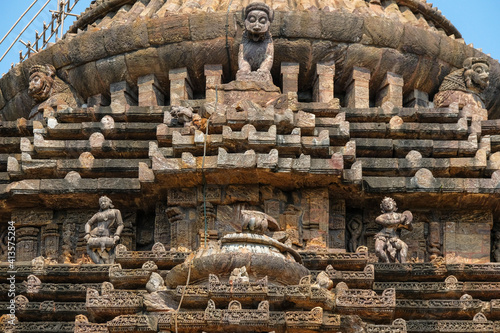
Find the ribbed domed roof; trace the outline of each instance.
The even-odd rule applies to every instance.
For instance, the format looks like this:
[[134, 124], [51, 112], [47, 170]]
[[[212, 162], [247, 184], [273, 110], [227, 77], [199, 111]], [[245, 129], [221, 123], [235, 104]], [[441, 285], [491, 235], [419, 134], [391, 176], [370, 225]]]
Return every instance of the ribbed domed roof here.
[[[456, 38], [462, 37], [457, 29], [443, 16], [439, 10], [424, 0], [391, 0], [387, 1], [373, 0], [328, 0], [324, 1], [310, 0], [296, 0], [292, 1], [268, 0], [266, 3], [275, 10], [282, 11], [291, 11], [302, 10], [313, 11], [317, 10], [326, 12], [333, 11], [339, 11], [357, 14], [363, 16], [375, 16], [392, 19], [404, 23], [409, 23], [419, 27], [452, 35]], [[79, 29], [101, 29], [113, 24], [117, 21], [126, 22], [142, 17], [161, 17], [171, 14], [185, 14], [223, 12], [238, 10], [242, 9], [249, 1], [238, 0], [234, 1], [201, 0], [197, 1], [185, 0], [95, 0], [70, 29], [69, 32], [75, 32]]]

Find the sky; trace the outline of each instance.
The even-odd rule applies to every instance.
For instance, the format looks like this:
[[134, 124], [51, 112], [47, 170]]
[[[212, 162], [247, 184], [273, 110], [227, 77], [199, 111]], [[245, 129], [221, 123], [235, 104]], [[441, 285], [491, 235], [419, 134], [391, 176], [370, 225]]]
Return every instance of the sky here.
[[[497, 36], [500, 31], [500, 21], [497, 17], [500, 13], [500, 0], [427, 0], [435, 5], [455, 26], [461, 32], [464, 39], [467, 44], [473, 43], [476, 48], [482, 48], [485, 54], [490, 54], [495, 59], [500, 59], [500, 45]], [[0, 57], [4, 54], [16, 37], [44, 4], [49, 3], [33, 23], [25, 32], [20, 39], [26, 42], [35, 40], [35, 30], [42, 32], [43, 22], [50, 22], [51, 16], [50, 10], [56, 10], [58, 0], [2, 0], [2, 10], [0, 14], [0, 38], [3, 38], [21, 15], [32, 3], [36, 1], [32, 8], [19, 23], [9, 36], [0, 45]], [[13, 63], [19, 62], [19, 51], [27, 48], [17, 41], [5, 58], [0, 61], [0, 75], [7, 72]], [[80, 14], [90, 4], [91, 0], [79, 0], [74, 8], [73, 13]], [[69, 16], [65, 22], [65, 30], [71, 25], [75, 18]], [[75, 0], [70, 0], [71, 4], [75, 4]]]

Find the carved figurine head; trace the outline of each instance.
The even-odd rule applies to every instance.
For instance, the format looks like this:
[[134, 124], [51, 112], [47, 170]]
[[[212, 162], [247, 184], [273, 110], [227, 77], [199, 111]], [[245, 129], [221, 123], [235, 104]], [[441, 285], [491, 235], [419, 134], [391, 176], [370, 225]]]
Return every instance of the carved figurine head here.
[[244, 10], [245, 24], [245, 28], [247, 32], [249, 39], [256, 41], [260, 41], [264, 40], [274, 17], [274, 11], [265, 4], [260, 2], [255, 2], [248, 5]]
[[476, 93], [481, 93], [488, 87], [489, 83], [489, 64], [485, 58], [478, 58], [472, 57], [466, 59], [463, 64], [464, 70], [464, 77], [466, 86], [469, 91]]
[[397, 211], [397, 206], [395, 200], [389, 197], [385, 197], [382, 201], [380, 206], [382, 210], [383, 213], [388, 213]]
[[30, 72], [28, 95], [33, 98], [36, 103], [40, 103], [48, 99], [50, 95], [54, 82], [56, 72], [54, 66], [46, 64], [48, 65], [35, 65], [31, 67]]
[[114, 208], [113, 204], [112, 206], [112, 201], [106, 196], [101, 196], [99, 200], [99, 205], [101, 210], [105, 210], [110, 208]]

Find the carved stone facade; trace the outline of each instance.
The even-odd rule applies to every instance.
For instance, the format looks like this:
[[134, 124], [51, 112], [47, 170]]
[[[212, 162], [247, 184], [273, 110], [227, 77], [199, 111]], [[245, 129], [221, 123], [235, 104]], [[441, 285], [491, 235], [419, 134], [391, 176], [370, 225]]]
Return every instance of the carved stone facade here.
[[432, 5], [419, 0], [329, 0], [322, 2], [220, 2], [104, 0], [92, 2], [63, 39], [10, 70], [0, 81], [0, 277], [8, 282], [15, 264], [15, 281], [0, 284], [0, 330], [7, 332], [265, 332], [284, 333], [341, 332], [500, 332], [500, 217], [497, 192], [500, 185], [500, 134], [499, 115], [500, 63], [462, 43], [459, 32]]

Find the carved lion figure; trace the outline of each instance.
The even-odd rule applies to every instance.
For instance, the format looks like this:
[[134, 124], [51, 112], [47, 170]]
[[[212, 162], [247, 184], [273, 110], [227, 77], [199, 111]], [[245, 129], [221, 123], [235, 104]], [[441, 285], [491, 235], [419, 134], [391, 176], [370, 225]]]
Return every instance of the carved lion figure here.
[[263, 81], [268, 81], [272, 80], [270, 72], [273, 63], [274, 51], [274, 47], [271, 35], [269, 29], [274, 17], [274, 12], [265, 3], [255, 2], [248, 5], [243, 12], [245, 20], [245, 31], [242, 38], [242, 42], [239, 49], [238, 60], [238, 65], [239, 69], [236, 75], [238, 80]]
[[57, 106], [77, 107], [81, 102], [81, 98], [73, 90], [69, 85], [56, 76], [56, 71], [53, 65], [48, 64], [44, 65], [35, 65], [31, 67], [29, 80], [28, 95], [34, 99], [34, 106], [29, 116], [29, 119], [42, 119], [44, 110], [57, 111]]
[[463, 64], [463, 68], [454, 71], [445, 77], [440, 87], [439, 91], [434, 98], [434, 103], [436, 107], [447, 107], [456, 102], [461, 110], [466, 107], [473, 109], [472, 112], [477, 114], [482, 109], [484, 109], [484, 102], [480, 94], [489, 86], [489, 64], [486, 59], [482, 58], [471, 57], [466, 59]]

